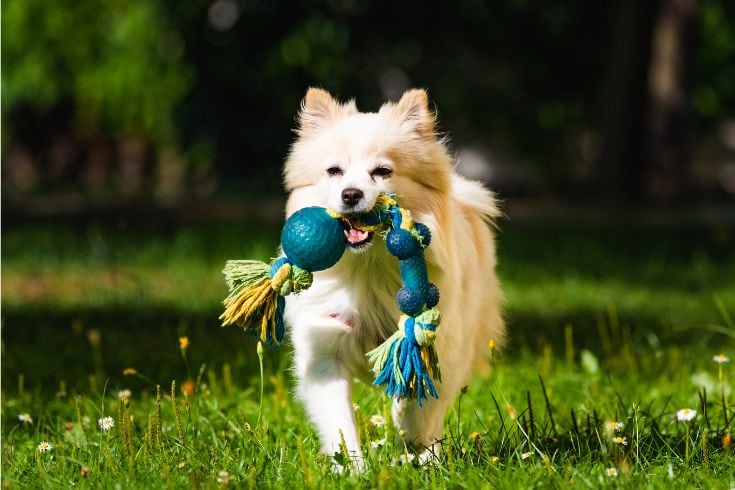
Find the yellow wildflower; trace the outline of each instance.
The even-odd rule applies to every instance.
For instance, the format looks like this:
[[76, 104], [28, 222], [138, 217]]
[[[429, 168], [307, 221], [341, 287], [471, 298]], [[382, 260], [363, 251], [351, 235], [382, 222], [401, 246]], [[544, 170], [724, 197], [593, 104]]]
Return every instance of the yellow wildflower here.
[[196, 390], [196, 382], [192, 379], [186, 379], [181, 385], [181, 389], [184, 395], [187, 396], [193, 396]]

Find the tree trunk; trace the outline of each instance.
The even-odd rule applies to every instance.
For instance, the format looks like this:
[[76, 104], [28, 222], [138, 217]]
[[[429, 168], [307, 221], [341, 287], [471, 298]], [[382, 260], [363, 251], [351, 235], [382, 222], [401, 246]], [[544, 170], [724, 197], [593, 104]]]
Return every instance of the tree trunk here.
[[646, 148], [646, 160], [642, 175], [644, 198], [659, 203], [671, 203], [684, 192], [687, 165], [691, 156], [689, 94], [691, 83], [690, 77], [698, 6], [697, 0], [662, 0], [653, 34], [651, 60], [648, 79], [648, 121]]
[[605, 117], [603, 130], [604, 150], [600, 163], [598, 188], [602, 196], [611, 201], [641, 197], [642, 193], [641, 170], [643, 166], [646, 128], [648, 119], [646, 110], [648, 71], [650, 59], [652, 34], [659, 2], [655, 0], [620, 0], [616, 2], [617, 10], [613, 39], [613, 51], [610, 58], [609, 79], [607, 90]]

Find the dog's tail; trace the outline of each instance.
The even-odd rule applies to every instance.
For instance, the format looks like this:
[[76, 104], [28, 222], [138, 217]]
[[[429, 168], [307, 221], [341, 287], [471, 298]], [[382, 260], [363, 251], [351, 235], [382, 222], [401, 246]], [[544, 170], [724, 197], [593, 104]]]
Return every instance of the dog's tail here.
[[[495, 266], [494, 238], [487, 228], [487, 223], [495, 227], [495, 220], [502, 215], [494, 194], [483, 186], [480, 182], [472, 181], [455, 174], [452, 178], [453, 197], [465, 214], [473, 229], [473, 235], [477, 256], [486, 259], [481, 261], [488, 269], [486, 274], [479, 274], [483, 277], [482, 284], [482, 311], [478, 318], [480, 327], [474, 330], [474, 336], [471, 341], [474, 346], [474, 365], [478, 368], [488, 367], [488, 355], [489, 341], [492, 340], [491, 352], [505, 344], [505, 330], [502, 309], [503, 295], [495, 276], [491, 271]], [[478, 269], [475, 265], [472, 273], [476, 274]]]
[[491, 222], [502, 215], [497, 203], [496, 196], [479, 182], [469, 180], [454, 173], [452, 177], [452, 187], [454, 199], [465, 209], [480, 216], [485, 221]]

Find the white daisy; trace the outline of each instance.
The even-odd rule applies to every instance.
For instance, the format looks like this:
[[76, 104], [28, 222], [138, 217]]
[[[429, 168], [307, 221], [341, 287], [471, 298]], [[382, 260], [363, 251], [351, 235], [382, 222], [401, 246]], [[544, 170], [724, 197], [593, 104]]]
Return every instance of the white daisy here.
[[43, 453], [44, 452], [48, 452], [52, 450], [54, 446], [50, 443], [46, 441], [41, 441], [37, 448], [38, 451]]
[[130, 390], [128, 389], [125, 389], [118, 391], [117, 395], [120, 400], [123, 400], [127, 398], [130, 398], [132, 394]]
[[521, 454], [521, 459], [524, 460], [525, 460], [534, 455], [534, 453], [532, 452], [525, 452]]
[[217, 478], [217, 482], [223, 486], [227, 486], [231, 481], [231, 476], [227, 471], [223, 470], [222, 470], [218, 472]]
[[380, 415], [375, 414], [370, 417], [370, 421], [373, 425], [377, 427], [381, 427], [385, 425], [386, 422], [384, 417]]
[[33, 420], [29, 413], [22, 413], [18, 415], [18, 417], [19, 421], [23, 422], [25, 424], [29, 424], [33, 423]]
[[616, 444], [620, 444], [624, 446], [625, 446], [629, 443], [628, 442], [626, 437], [617, 436], [613, 438], [613, 442]]
[[726, 356], [723, 354], [718, 354], [713, 357], [713, 361], [719, 364], [722, 364], [730, 361], [730, 358]]
[[98, 421], [99, 427], [105, 431], [107, 431], [110, 429], [114, 426], [114, 420], [113, 418], [109, 416], [105, 416], [105, 417], [99, 419]]
[[682, 421], [686, 422], [692, 420], [696, 415], [698, 411], [689, 408], [685, 408], [676, 412], [676, 418], [678, 421]]
[[624, 427], [624, 423], [619, 421], [611, 420], [606, 422], [605, 421], [604, 429], [605, 427], [605, 431], [609, 433], [618, 432]]
[[371, 447], [374, 449], [376, 449], [385, 445], [386, 441], [386, 440], [384, 437], [383, 439], [375, 440], [370, 442]]
[[618, 476], [618, 471], [616, 468], [612, 467], [611, 468], [607, 468], [605, 471], [607, 476], [614, 477]]

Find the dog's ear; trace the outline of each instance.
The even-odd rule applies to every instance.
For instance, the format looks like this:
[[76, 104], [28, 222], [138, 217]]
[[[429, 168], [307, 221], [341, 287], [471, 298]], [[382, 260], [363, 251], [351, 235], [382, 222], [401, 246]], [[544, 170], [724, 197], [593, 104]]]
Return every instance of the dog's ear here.
[[340, 117], [352, 112], [357, 112], [353, 100], [348, 105], [343, 106], [338, 102], [325, 90], [313, 87], [309, 88], [302, 102], [299, 118], [299, 133], [304, 134], [316, 130], [321, 129], [337, 120]]
[[427, 92], [423, 89], [412, 89], [405, 92], [399, 101], [392, 108], [395, 115], [401, 123], [407, 130], [412, 131], [424, 138], [435, 138], [435, 115], [429, 109]]

